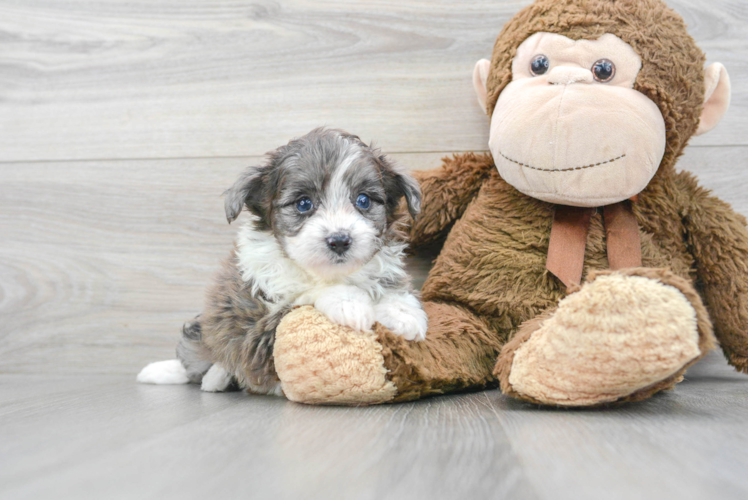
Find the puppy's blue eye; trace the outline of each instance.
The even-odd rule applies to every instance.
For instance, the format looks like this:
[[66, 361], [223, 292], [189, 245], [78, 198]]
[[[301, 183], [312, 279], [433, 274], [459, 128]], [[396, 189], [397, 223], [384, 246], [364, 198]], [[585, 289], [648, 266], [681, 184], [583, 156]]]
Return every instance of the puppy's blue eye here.
[[313, 208], [313, 203], [310, 198], [306, 197], [303, 197], [297, 201], [296, 206], [297, 210], [301, 213], [303, 213], [307, 212]]
[[356, 202], [356, 206], [362, 209], [367, 209], [370, 207], [371, 203], [369, 196], [365, 194], [360, 194], [357, 198]]

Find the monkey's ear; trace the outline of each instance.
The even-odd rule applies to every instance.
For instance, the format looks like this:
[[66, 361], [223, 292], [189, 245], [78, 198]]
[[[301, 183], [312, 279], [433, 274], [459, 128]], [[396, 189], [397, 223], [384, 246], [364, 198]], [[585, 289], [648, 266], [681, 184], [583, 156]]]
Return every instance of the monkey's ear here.
[[249, 167], [239, 178], [232, 187], [228, 189], [223, 193], [225, 205], [226, 220], [230, 223], [236, 219], [240, 214], [245, 205], [256, 215], [262, 220], [265, 216], [261, 200], [264, 196], [265, 188], [265, 180], [268, 168], [266, 167]]
[[731, 94], [731, 88], [730, 79], [726, 69], [721, 63], [713, 63], [705, 69], [705, 89], [704, 104], [700, 119], [699, 125], [695, 135], [699, 135], [707, 132], [711, 130], [719, 123], [729, 106]]
[[473, 73], [473, 84], [477, 97], [479, 103], [483, 111], [487, 113], [486, 105], [487, 95], [487, 80], [490, 68], [490, 61], [486, 59], [481, 59], [475, 65]]

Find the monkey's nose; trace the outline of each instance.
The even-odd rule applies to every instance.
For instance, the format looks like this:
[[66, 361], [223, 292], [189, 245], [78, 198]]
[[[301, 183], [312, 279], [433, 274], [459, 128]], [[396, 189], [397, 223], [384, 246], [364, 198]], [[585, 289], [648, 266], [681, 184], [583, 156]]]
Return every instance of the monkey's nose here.
[[575, 83], [592, 83], [594, 79], [591, 70], [576, 67], [564, 66], [557, 66], [550, 71], [547, 76], [547, 81], [552, 84], [561, 85], [567, 85]]
[[335, 233], [328, 237], [326, 241], [328, 248], [335, 252], [336, 254], [341, 255], [347, 251], [351, 247], [352, 240], [348, 234], [342, 233]]

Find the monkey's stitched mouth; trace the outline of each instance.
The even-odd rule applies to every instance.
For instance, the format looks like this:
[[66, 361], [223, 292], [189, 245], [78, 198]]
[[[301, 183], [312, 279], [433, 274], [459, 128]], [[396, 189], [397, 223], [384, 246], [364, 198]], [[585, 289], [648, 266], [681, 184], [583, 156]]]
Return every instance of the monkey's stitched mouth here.
[[549, 172], [562, 172], [579, 170], [591, 168], [607, 164], [609, 164], [625, 157], [626, 155], [625, 153], [617, 157], [604, 161], [592, 164], [582, 166], [572, 167], [561, 169], [550, 169], [532, 166], [518, 161], [508, 157], [502, 152], [498, 153], [505, 159], [522, 167], [540, 171]]

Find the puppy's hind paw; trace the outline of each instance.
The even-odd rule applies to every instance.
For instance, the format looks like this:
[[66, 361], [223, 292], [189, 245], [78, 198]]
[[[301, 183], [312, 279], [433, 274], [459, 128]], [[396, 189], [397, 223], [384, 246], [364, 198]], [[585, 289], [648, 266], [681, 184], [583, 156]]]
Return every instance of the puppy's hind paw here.
[[158, 384], [188, 384], [189, 380], [186, 369], [178, 359], [167, 360], [151, 363], [142, 369], [137, 376], [137, 381], [141, 383]]
[[224, 392], [232, 383], [232, 375], [218, 364], [213, 364], [206, 374], [203, 377], [201, 386], [201, 390], [207, 392]]

